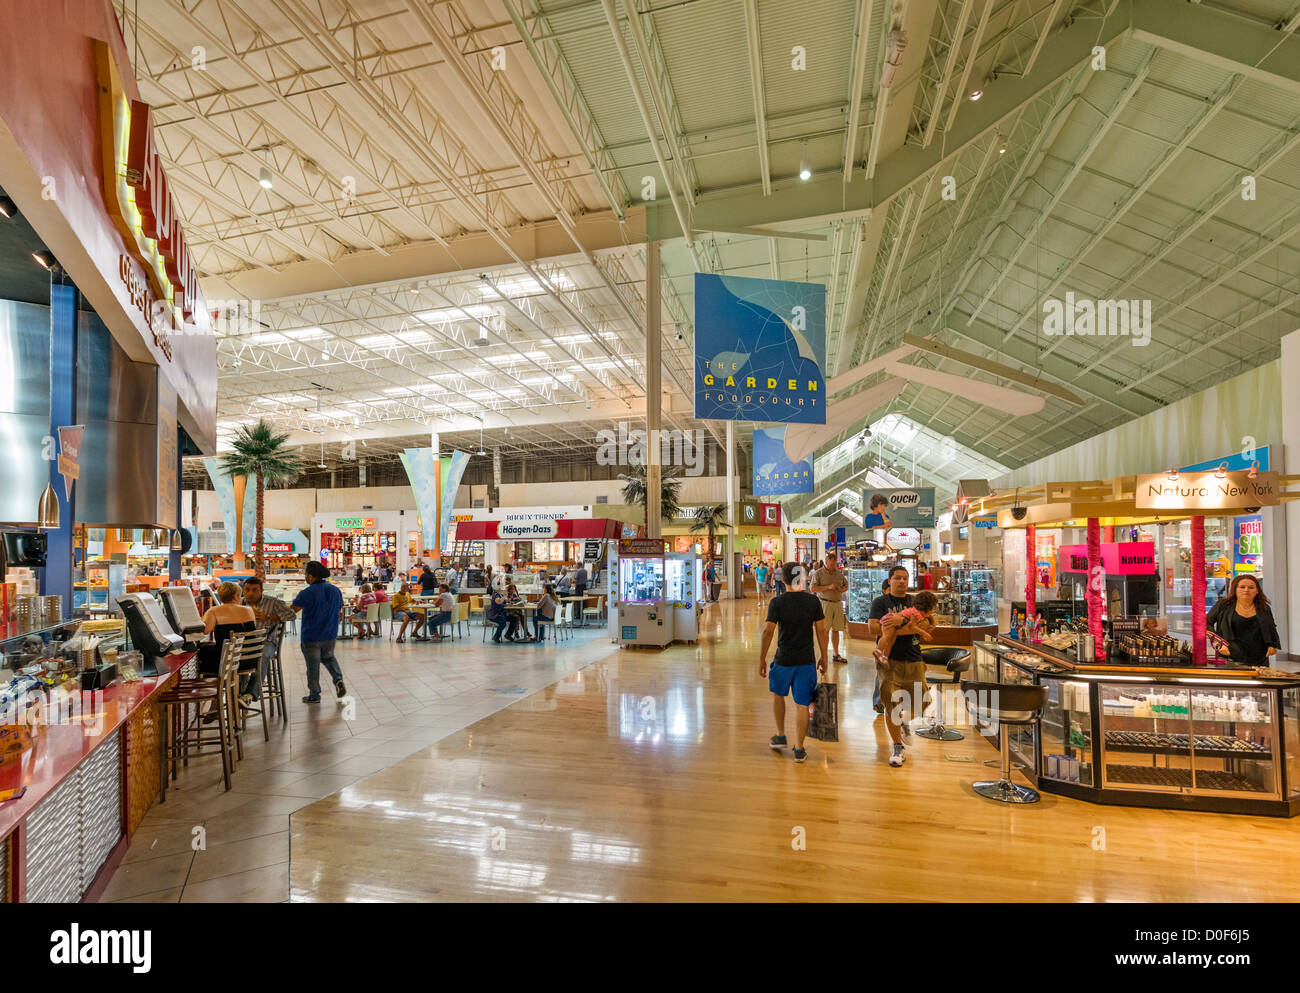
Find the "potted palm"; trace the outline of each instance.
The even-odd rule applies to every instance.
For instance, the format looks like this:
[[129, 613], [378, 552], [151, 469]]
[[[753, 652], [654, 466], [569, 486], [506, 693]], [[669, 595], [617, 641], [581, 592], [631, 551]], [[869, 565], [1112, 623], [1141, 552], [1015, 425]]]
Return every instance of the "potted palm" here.
[[300, 469], [299, 457], [287, 449], [288, 433], [277, 434], [263, 418], [253, 425], [242, 425], [232, 443], [232, 451], [221, 457], [221, 464], [230, 476], [254, 477], [256, 490], [255, 503], [254, 568], [258, 578], [265, 580], [264, 537], [265, 516], [264, 491], [266, 483], [287, 483], [296, 478]]
[[711, 560], [715, 557], [715, 538], [717, 529], [729, 527], [726, 520], [727, 506], [724, 502], [719, 504], [703, 505], [696, 508], [689, 529], [692, 533], [707, 532], [708, 542], [707, 558]]
[[[649, 521], [646, 465], [633, 463], [628, 472], [618, 474], [624, 482], [622, 494], [625, 503], [643, 508], [646, 527]], [[678, 516], [680, 511], [679, 493], [682, 483], [679, 467], [662, 467], [659, 506], [660, 521], [670, 520]]]

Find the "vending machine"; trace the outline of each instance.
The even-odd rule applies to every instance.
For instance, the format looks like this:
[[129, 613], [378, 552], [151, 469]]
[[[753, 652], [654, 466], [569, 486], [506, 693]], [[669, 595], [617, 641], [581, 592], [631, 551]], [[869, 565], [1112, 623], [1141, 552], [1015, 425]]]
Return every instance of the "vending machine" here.
[[698, 546], [694, 546], [692, 551], [683, 553], [668, 553], [665, 560], [665, 594], [668, 608], [672, 613], [673, 640], [695, 643], [698, 639], [702, 597], [703, 563], [698, 553]]
[[673, 612], [665, 596], [666, 542], [661, 539], [623, 539], [618, 542], [618, 551], [610, 566], [610, 582], [613, 588], [610, 606], [610, 635], [621, 645], [649, 645], [664, 647], [673, 640]]

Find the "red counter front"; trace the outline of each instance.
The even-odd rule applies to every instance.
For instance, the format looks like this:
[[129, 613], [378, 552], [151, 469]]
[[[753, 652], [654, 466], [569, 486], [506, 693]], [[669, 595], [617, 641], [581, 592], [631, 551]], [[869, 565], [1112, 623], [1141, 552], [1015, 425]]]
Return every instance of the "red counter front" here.
[[194, 654], [186, 651], [165, 658], [169, 674], [132, 683], [119, 683], [97, 694], [82, 693], [82, 713], [63, 724], [46, 724], [37, 729], [32, 748], [16, 760], [0, 767], [0, 790], [27, 788], [24, 796], [0, 803], [0, 901], [67, 902], [96, 898], [125, 850], [130, 836], [158, 794], [160, 782], [160, 746], [157, 696]]

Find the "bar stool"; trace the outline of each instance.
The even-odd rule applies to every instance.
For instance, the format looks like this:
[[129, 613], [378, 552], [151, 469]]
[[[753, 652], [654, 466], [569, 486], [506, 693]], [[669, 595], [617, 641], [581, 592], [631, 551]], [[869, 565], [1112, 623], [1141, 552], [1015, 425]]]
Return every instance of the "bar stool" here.
[[[178, 775], [177, 760], [187, 767], [190, 743], [194, 745], [196, 753], [201, 752], [204, 744], [218, 744], [221, 750], [223, 778], [226, 791], [230, 791], [234, 760], [232, 748], [233, 738], [230, 729], [236, 711], [230, 706], [232, 685], [237, 686], [238, 658], [237, 636], [231, 636], [223, 644], [217, 676], [213, 678], [181, 679], [173, 689], [164, 691], [158, 698], [163, 721], [164, 754], [171, 767], [171, 777], [174, 782]], [[201, 710], [203, 703], [210, 703], [216, 716], [215, 727], [203, 725]], [[192, 719], [189, 715], [190, 707], [196, 708]]]
[[975, 782], [972, 786], [977, 793], [989, 799], [1009, 803], [1034, 803], [1041, 799], [1037, 790], [1011, 782], [1011, 758], [1009, 742], [1009, 727], [1034, 724], [1040, 717], [1048, 695], [1047, 687], [1036, 685], [1018, 685], [972, 681], [962, 681], [961, 686], [968, 699], [968, 708], [979, 720], [999, 726], [1000, 741], [1001, 775], [1000, 780]]
[[261, 686], [261, 695], [265, 706], [269, 707], [274, 715], [287, 721], [287, 711], [284, 692], [284, 682], [281, 656], [285, 632], [282, 628], [280, 639], [277, 643], [275, 652], [264, 664], [264, 671]]
[[927, 666], [944, 666], [944, 672], [932, 673], [927, 668], [926, 683], [934, 687], [934, 711], [929, 726], [914, 730], [917, 736], [932, 740], [947, 741], [963, 740], [964, 736], [961, 732], [946, 728], [943, 723], [944, 687], [957, 686], [961, 681], [961, 674], [970, 669], [971, 661], [969, 648], [940, 646], [922, 649], [923, 659]]
[[236, 653], [237, 677], [231, 682], [235, 698], [233, 703], [237, 717], [235, 728], [239, 759], [243, 759], [242, 732], [247, 726], [248, 719], [251, 714], [258, 714], [261, 718], [264, 732], [264, 740], [269, 741], [269, 731], [265, 713], [268, 701], [264, 698], [256, 703], [244, 703], [240, 694], [241, 689], [239, 677], [261, 669], [263, 662], [263, 650], [267, 632], [263, 629], [240, 633]]

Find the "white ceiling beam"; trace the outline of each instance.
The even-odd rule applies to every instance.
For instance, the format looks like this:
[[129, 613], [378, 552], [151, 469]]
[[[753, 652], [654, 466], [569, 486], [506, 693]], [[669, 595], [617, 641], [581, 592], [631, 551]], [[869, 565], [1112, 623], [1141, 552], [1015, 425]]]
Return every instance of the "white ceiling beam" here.
[[[767, 131], [766, 108], [762, 67], [762, 55], [757, 6], [757, 0], [744, 0], [747, 49], [759, 162], [761, 182], [764, 196], [771, 195], [771, 172]], [[870, 0], [861, 0], [865, 3]]]

